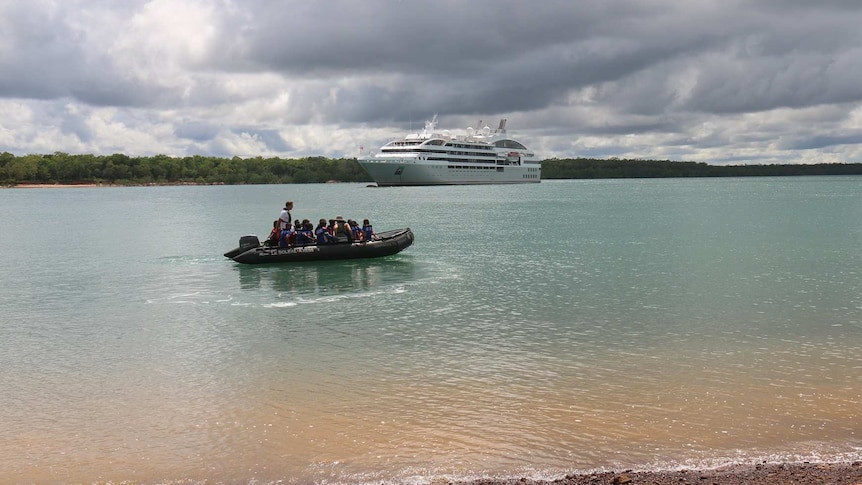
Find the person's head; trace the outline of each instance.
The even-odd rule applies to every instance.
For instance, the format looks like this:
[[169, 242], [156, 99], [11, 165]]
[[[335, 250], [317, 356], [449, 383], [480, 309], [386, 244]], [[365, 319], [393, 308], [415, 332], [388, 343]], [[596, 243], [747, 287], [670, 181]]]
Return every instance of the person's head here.
[[295, 220], [294, 223], [294, 227], [296, 228], [300, 228], [301, 226], [301, 221], [299, 220]]
[[370, 225], [370, 223], [369, 218], [368, 220], [367, 218], [363, 220], [363, 225]]
[[278, 227], [279, 223], [279, 220], [274, 220], [273, 223], [273, 228], [274, 228]]
[[287, 210], [291, 210], [293, 207], [293, 201], [288, 201], [285, 203], [285, 207]]
[[343, 224], [345, 221], [343, 217], [344, 216], [339, 215], [335, 218], [335, 222], [338, 224]]
[[321, 226], [325, 226], [327, 222], [326, 219], [322, 218], [319, 221], [319, 225]]

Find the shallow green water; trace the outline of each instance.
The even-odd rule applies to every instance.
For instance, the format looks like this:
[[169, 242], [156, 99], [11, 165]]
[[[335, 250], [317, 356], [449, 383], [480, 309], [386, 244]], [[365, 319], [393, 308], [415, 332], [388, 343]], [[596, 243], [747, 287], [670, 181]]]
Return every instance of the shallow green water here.
[[[211, 483], [432, 481], [435, 477], [544, 476], [603, 467], [661, 467], [768, 459], [860, 459], [862, 442], [862, 180], [858, 177], [548, 181], [526, 186], [367, 188], [360, 184], [269, 186], [28, 189], [0, 190], [0, 282], [0, 482], [68, 483], [130, 480], [153, 483], [206, 480]], [[287, 198], [295, 201], [294, 217], [370, 217], [377, 230], [412, 227], [416, 243], [400, 255], [377, 260], [247, 268], [221, 257], [245, 233], [265, 234]]]

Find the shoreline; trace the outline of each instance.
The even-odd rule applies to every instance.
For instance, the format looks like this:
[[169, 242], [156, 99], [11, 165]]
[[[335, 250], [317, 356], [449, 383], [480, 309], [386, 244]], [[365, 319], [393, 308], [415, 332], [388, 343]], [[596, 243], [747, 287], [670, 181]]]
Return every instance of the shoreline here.
[[4, 188], [20, 189], [35, 188], [91, 188], [96, 187], [107, 186], [109, 185], [91, 184], [15, 184], [17, 185], [4, 186]]
[[538, 480], [523, 478], [499, 479], [480, 479], [460, 481], [448, 481], [447, 485], [648, 485], [669, 485], [692, 484], [715, 485], [770, 485], [781, 484], [820, 485], [824, 484], [841, 485], [862, 485], [862, 460], [852, 462], [836, 462], [814, 463], [809, 462], [789, 463], [730, 464], [714, 469], [687, 469], [656, 471], [638, 471], [628, 470], [570, 474], [553, 480]]
[[133, 187], [178, 186], [194, 186], [227, 185], [221, 182], [210, 183], [180, 182], [182, 183], [158, 183], [136, 184], [130, 184], [92, 183], [70, 184], [40, 184], [36, 183], [32, 184], [27, 183], [11, 185], [0, 186], [0, 188], [17, 189], [48, 188], [91, 188], [114, 187]]

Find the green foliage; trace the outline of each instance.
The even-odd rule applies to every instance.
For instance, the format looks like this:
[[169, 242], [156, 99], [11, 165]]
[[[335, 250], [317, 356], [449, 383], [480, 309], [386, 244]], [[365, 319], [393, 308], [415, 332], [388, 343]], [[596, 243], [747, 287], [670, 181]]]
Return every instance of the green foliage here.
[[53, 154], [17, 156], [5, 152], [0, 154], [0, 185], [10, 185], [19, 183], [60, 184], [77, 184], [96, 183], [126, 185], [169, 184], [257, 184], [320, 183], [332, 180], [340, 182], [371, 182], [370, 178], [354, 159], [330, 159], [322, 157], [310, 157], [299, 159], [264, 158], [260, 157], [246, 159], [237, 157], [229, 159], [196, 155], [182, 158], [159, 155], [147, 157], [130, 157], [121, 153], [105, 156], [83, 155], [72, 155], [58, 152]]
[[[196, 155], [182, 158], [159, 155], [147, 157], [132, 157], [122, 154], [99, 156], [87, 154], [75, 155], [59, 152], [51, 154], [16, 156], [4, 151], [0, 156], [0, 185], [11, 185], [19, 183], [66, 184], [99, 183], [125, 185], [168, 184], [266, 184], [342, 182], [371, 182], [370, 178], [355, 159], [314, 157], [295, 159], [267, 158], [221, 158]], [[816, 175], [839, 175], [862, 174], [862, 164], [762, 165], [717, 166], [704, 163], [647, 160], [595, 159], [546, 159], [542, 164], [542, 179], [689, 177]]]
[[778, 176], [815, 175], [862, 175], [862, 164], [843, 164], [839, 163], [806, 165], [794, 164], [772, 165], [744, 165], [724, 166], [710, 165], [705, 163], [644, 160], [609, 159], [605, 160], [580, 158], [576, 159], [553, 159], [542, 161], [542, 179], [636, 178], [701, 177]]

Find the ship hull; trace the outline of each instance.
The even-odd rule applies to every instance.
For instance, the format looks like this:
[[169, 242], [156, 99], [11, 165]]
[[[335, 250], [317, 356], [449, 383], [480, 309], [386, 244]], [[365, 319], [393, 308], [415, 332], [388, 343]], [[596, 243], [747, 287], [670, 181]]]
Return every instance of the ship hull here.
[[400, 159], [390, 160], [370, 159], [359, 159], [360, 164], [379, 186], [457, 185], [500, 184], [538, 183], [541, 179], [540, 164], [507, 165], [438, 163], [421, 160]]

